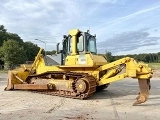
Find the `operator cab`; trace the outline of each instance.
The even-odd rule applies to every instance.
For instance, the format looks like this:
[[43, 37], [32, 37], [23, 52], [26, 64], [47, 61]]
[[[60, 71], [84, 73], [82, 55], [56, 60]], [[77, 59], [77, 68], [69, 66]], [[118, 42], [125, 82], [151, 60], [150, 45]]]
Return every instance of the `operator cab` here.
[[[89, 53], [96, 54], [97, 54], [96, 44], [96, 40], [95, 36], [90, 35], [88, 32], [80, 32], [77, 34], [76, 45], [76, 50], [77, 54]], [[63, 54], [67, 55], [71, 55], [72, 54], [72, 50], [74, 46], [72, 44], [73, 40], [71, 35], [67, 35], [69, 36], [64, 36], [63, 43], [62, 41], [63, 46], [62, 50]]]
[[[77, 55], [89, 53], [93, 54], [97, 54], [96, 43], [96, 36], [91, 35], [89, 32], [90, 31], [84, 32], [79, 31], [75, 34], [77, 35], [73, 35], [69, 34], [68, 36], [64, 35], [64, 38], [62, 42], [62, 49], [60, 53], [62, 54], [62, 64], [64, 64], [65, 58], [69, 55]], [[59, 50], [59, 44], [57, 44], [57, 53]]]

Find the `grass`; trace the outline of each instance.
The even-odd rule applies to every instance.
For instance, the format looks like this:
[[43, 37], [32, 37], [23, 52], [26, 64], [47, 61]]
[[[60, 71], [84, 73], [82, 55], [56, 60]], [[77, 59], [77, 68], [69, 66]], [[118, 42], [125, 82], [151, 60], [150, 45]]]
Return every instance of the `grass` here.
[[9, 71], [4, 70], [0, 70], [0, 73], [7, 73]]
[[147, 63], [150, 65], [148, 66], [154, 69], [159, 69], [160, 71], [160, 63]]

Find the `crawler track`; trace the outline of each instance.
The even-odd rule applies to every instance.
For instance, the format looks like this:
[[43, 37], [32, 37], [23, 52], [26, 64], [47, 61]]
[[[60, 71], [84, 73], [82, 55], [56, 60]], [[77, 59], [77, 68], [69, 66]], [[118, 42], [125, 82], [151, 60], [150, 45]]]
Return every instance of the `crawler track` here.
[[[56, 96], [66, 97], [68, 98], [85, 99], [91, 96], [96, 90], [96, 83], [95, 78], [85, 73], [81, 73], [67, 72], [47, 72], [42, 74], [36, 75], [30, 75], [27, 79], [27, 81], [30, 85], [31, 80], [36, 80], [35, 83], [36, 85], [36, 82], [41, 81], [41, 79], [45, 79], [47, 83], [53, 76], [58, 76], [58, 78], [57, 79], [53, 78], [58, 81], [61, 77], [63, 79], [64, 74], [68, 79], [69, 81], [71, 77], [72, 79], [72, 90], [68, 91], [64, 90], [52, 90], [52, 89], [40, 91], [32, 91], [34, 92], [44, 94]], [[80, 92], [79, 91], [77, 88], [77, 86], [78, 82], [76, 82], [81, 80], [82, 82], [82, 80], [86, 82], [83, 83], [86, 83], [86, 89], [84, 91]]]

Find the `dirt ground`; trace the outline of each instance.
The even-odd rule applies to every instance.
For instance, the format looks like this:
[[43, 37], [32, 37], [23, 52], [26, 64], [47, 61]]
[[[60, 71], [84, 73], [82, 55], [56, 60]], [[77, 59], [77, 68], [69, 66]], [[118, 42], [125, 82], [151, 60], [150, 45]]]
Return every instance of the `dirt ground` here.
[[28, 91], [4, 91], [6, 84], [6, 79], [7, 75], [1, 73], [0, 76], [0, 120], [160, 120], [160, 79], [159, 75], [160, 71], [156, 71], [153, 78], [151, 80], [152, 87], [149, 98], [147, 102], [138, 106], [132, 106], [133, 102], [135, 102], [135, 98], [137, 97], [138, 91], [138, 84], [137, 80], [133, 79], [124, 79], [123, 81], [119, 81], [111, 84], [108, 88], [100, 92], [95, 93], [93, 96], [86, 100], [81, 100], [66, 98], [35, 93]]
[[160, 70], [153, 70], [153, 77], [160, 77]]

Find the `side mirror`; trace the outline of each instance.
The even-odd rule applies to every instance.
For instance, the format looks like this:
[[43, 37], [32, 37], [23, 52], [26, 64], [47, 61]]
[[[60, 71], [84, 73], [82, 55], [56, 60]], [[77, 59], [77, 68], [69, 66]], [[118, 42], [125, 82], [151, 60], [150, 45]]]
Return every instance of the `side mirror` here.
[[57, 43], [57, 51], [56, 51], [58, 55], [60, 53], [59, 46], [60, 43]]
[[67, 38], [67, 36], [65, 35], [63, 35], [63, 38]]

